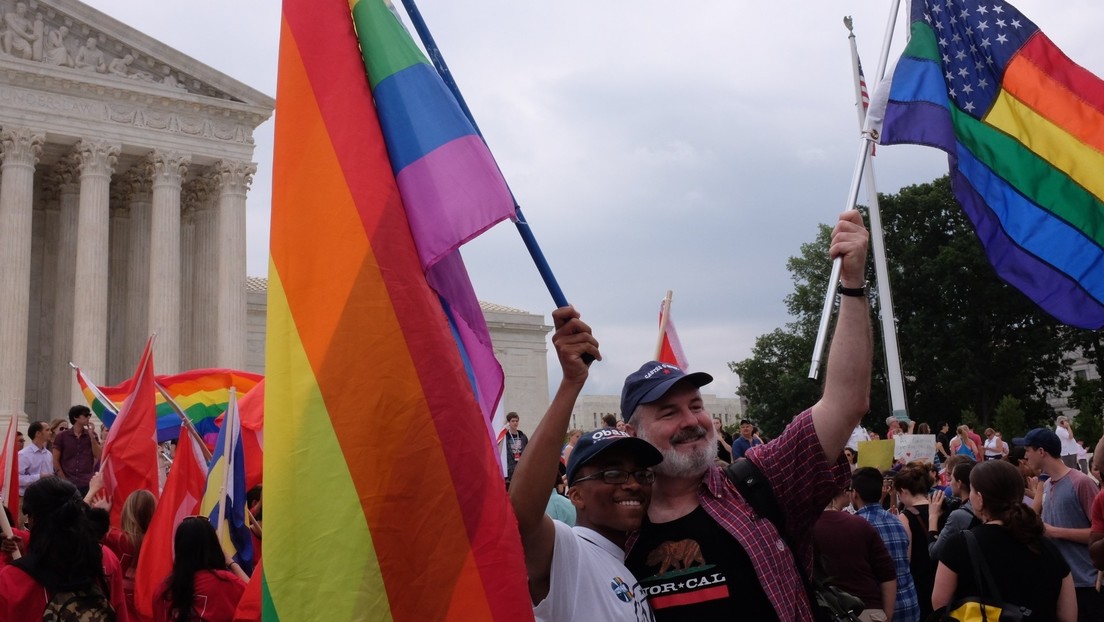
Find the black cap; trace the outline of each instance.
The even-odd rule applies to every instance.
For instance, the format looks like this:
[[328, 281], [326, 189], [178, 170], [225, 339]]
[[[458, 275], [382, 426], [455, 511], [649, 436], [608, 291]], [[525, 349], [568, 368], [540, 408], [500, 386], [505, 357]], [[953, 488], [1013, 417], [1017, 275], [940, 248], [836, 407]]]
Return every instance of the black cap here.
[[647, 362], [637, 371], [627, 377], [623, 389], [621, 401], [622, 418], [627, 424], [639, 404], [657, 401], [678, 382], [685, 380], [700, 388], [713, 381], [713, 376], [703, 372], [686, 373], [677, 366], [656, 361]]
[[567, 479], [569, 484], [573, 483], [579, 469], [603, 453], [615, 447], [621, 448], [637, 459], [641, 467], [651, 467], [661, 462], [663, 458], [661, 453], [649, 443], [641, 439], [631, 436], [623, 431], [611, 428], [600, 428], [590, 432], [584, 433], [576, 443], [570, 455], [567, 466]]

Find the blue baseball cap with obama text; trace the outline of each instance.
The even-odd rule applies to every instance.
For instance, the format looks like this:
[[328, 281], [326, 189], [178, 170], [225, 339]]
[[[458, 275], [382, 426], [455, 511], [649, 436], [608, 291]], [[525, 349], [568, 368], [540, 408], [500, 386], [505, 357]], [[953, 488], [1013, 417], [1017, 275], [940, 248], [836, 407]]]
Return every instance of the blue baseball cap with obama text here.
[[630, 435], [623, 431], [612, 428], [600, 428], [583, 434], [576, 443], [569, 457], [566, 472], [568, 484], [572, 484], [579, 469], [602, 454], [616, 447], [634, 457], [642, 468], [647, 468], [660, 463], [663, 459], [662, 454], [648, 442]]

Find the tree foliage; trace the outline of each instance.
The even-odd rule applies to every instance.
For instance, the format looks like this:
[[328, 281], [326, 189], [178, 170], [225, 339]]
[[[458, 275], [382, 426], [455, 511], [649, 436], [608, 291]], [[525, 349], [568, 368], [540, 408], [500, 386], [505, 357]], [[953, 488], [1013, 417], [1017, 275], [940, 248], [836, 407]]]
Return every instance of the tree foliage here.
[[977, 414], [980, 425], [987, 425], [1000, 399], [1007, 394], [1020, 399], [1029, 422], [1052, 416], [1045, 398], [1065, 388], [1068, 361], [1062, 357], [1063, 327], [1036, 307], [1027, 297], [998, 279], [988, 262], [970, 224], [952, 194], [947, 177], [929, 183], [905, 188], [898, 194], [880, 197], [902, 357], [908, 380], [909, 411], [924, 419], [937, 419], [968, 408]]
[[[793, 321], [781, 328], [757, 338], [751, 359], [729, 363], [730, 370], [740, 375], [741, 383], [739, 394], [748, 399], [748, 415], [770, 436], [777, 436], [794, 416], [817, 401], [821, 392], [821, 382], [807, 378], [827, 284], [832, 269], [828, 255], [832, 228], [822, 224], [818, 226], [815, 240], [801, 245], [799, 254], [786, 261], [795, 289], [784, 300]], [[873, 395], [885, 395], [884, 374], [875, 372]], [[822, 360], [826, 360], [832, 345], [828, 342]], [[867, 279], [873, 282], [873, 270], [870, 266]], [[880, 356], [880, 342], [877, 342], [875, 357]], [[875, 414], [870, 416], [870, 424], [879, 416]]]
[[1000, 400], [995, 410], [991, 428], [992, 427], [1001, 433], [1003, 438], [1010, 442], [1012, 438], [1024, 436], [1028, 430], [1024, 411], [1020, 400], [1011, 395], [1005, 395]]
[[1074, 383], [1068, 403], [1079, 411], [1078, 415], [1074, 417], [1072, 422], [1074, 437], [1079, 440], [1084, 441], [1086, 446], [1091, 450], [1104, 433], [1104, 386], [1104, 382], [1099, 378], [1090, 379], [1078, 378]]
[[[985, 257], [971, 225], [953, 197], [947, 177], [929, 183], [903, 188], [898, 194], [879, 196], [909, 414], [913, 419], [934, 424], [939, 420], [961, 421], [964, 412], [972, 413], [977, 425], [984, 426], [995, 420], [1002, 400], [1009, 400], [999, 412], [1015, 428], [1030, 428], [1054, 416], [1045, 399], [1068, 388], [1068, 360], [1063, 353], [1081, 347], [1095, 363], [1104, 358], [1104, 344], [1094, 331], [1078, 331], [1058, 324], [1022, 294], [999, 279]], [[793, 321], [758, 339], [749, 359], [729, 364], [741, 377], [740, 394], [749, 399], [749, 413], [770, 433], [777, 433], [793, 415], [814, 402], [820, 391], [819, 385], [805, 379], [830, 266], [827, 255], [831, 229], [820, 224], [815, 241], [802, 245], [799, 254], [787, 262], [795, 287], [785, 301]], [[882, 421], [891, 410], [886, 397], [886, 374], [880, 330], [875, 316], [875, 348], [872, 411], [865, 422]], [[875, 287], [872, 294], [872, 314], [879, 314]], [[872, 260], [868, 264], [869, 283], [876, 284]]]

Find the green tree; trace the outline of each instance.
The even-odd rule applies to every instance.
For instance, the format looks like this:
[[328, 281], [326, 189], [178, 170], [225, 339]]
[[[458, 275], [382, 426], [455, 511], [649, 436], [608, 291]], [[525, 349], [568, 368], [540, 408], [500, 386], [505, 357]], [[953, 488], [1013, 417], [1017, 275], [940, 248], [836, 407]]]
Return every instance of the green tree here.
[[968, 409], [976, 413], [979, 426], [988, 424], [1000, 399], [1007, 394], [1020, 400], [1028, 422], [1054, 416], [1045, 398], [1061, 391], [1068, 383], [1066, 372], [1069, 361], [1062, 354], [1063, 327], [1037, 308], [1027, 297], [999, 279], [985, 257], [969, 221], [954, 198], [947, 178], [903, 189], [897, 195], [881, 196], [881, 202], [903, 367], [909, 380], [907, 390], [911, 411], [927, 421]]
[[[1019, 401], [1027, 428], [1054, 417], [1045, 399], [1068, 388], [1066, 349], [1074, 342], [1097, 361], [1104, 359], [1104, 344], [1093, 332], [1068, 329], [1040, 311], [1029, 299], [999, 279], [985, 257], [973, 229], [952, 195], [947, 177], [929, 183], [904, 188], [896, 195], [881, 195], [880, 202], [887, 246], [887, 260], [893, 289], [897, 329], [910, 417], [933, 424], [940, 420], [963, 421], [963, 413], [970, 413], [971, 424], [983, 427], [994, 419], [999, 402], [1006, 395]], [[785, 300], [792, 322], [758, 339], [749, 359], [728, 364], [741, 378], [740, 394], [749, 400], [749, 413], [770, 434], [777, 434], [793, 415], [816, 400], [821, 386], [806, 379], [830, 265], [827, 256], [831, 228], [820, 224], [814, 241], [803, 245], [787, 264], [795, 289]], [[875, 348], [871, 411], [863, 424], [878, 429], [890, 409], [886, 395], [886, 374], [875, 289], [872, 293]], [[868, 262], [868, 281], [874, 284], [873, 262]]]
[[1104, 420], [1102, 416], [1104, 412], [1104, 382], [1099, 378], [1091, 379], [1079, 378], [1074, 382], [1069, 399], [1069, 405], [1078, 409], [1079, 413], [1073, 420], [1072, 424], [1075, 439], [1084, 441], [1086, 447], [1091, 450], [1104, 433]]
[[[803, 244], [798, 255], [790, 258], [787, 262], [795, 290], [785, 298], [786, 307], [793, 320], [784, 327], [757, 338], [751, 358], [729, 364], [730, 370], [740, 375], [740, 395], [748, 399], [748, 415], [770, 436], [777, 436], [796, 414], [815, 403], [821, 393], [821, 382], [807, 378], [823, 302], [824, 293], [831, 271], [831, 262], [828, 257], [831, 235], [831, 227], [820, 224], [814, 241]], [[884, 369], [876, 365], [872, 391], [872, 402], [879, 404], [864, 423], [868, 427], [881, 417], [883, 421], [889, 410], [885, 397]], [[876, 341], [875, 361], [882, 360], [880, 341]], [[832, 345], [829, 340], [822, 360], [826, 359]], [[873, 282], [873, 267], [868, 269], [868, 281]]]
[[1012, 438], [1023, 436], [1028, 430], [1023, 409], [1020, 400], [1011, 395], [1004, 395], [995, 409], [992, 425], [999, 432], [1006, 441], [1011, 441]]

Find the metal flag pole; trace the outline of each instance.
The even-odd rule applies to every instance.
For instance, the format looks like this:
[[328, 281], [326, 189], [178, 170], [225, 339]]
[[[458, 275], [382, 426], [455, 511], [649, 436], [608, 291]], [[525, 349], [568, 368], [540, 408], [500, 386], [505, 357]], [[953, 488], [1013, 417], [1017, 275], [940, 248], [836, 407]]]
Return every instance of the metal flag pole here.
[[[452, 93], [459, 106], [479, 136], [486, 142], [442, 55], [426, 25], [414, 0], [402, 0], [403, 5], [429, 57], [441, 78]], [[557, 307], [563, 307], [568, 305], [567, 301], [515, 197], [510, 189], [516, 217], [515, 225]]]
[[[828, 327], [836, 297], [836, 286], [839, 281], [842, 264], [842, 259], [838, 257], [833, 260], [832, 268], [827, 287], [808, 377], [817, 380], [826, 340]], [[844, 210], [854, 209], [857, 204], [859, 188], [864, 168], [875, 140], [869, 131], [863, 130], [860, 137], [858, 153]], [[876, 79], [880, 81], [886, 67], [897, 15], [901, 0], [893, 0], [883, 42]]]
[[[890, 395], [891, 408], [894, 416], [902, 420], [908, 419], [903, 377], [892, 298], [891, 283], [886, 260], [886, 249], [872, 159], [868, 157], [863, 170], [863, 183], [866, 187], [869, 210], [871, 239], [880, 308], [880, 316]], [[848, 29], [859, 127], [865, 126], [868, 97], [865, 91], [855, 37], [850, 16], [843, 19]]]

